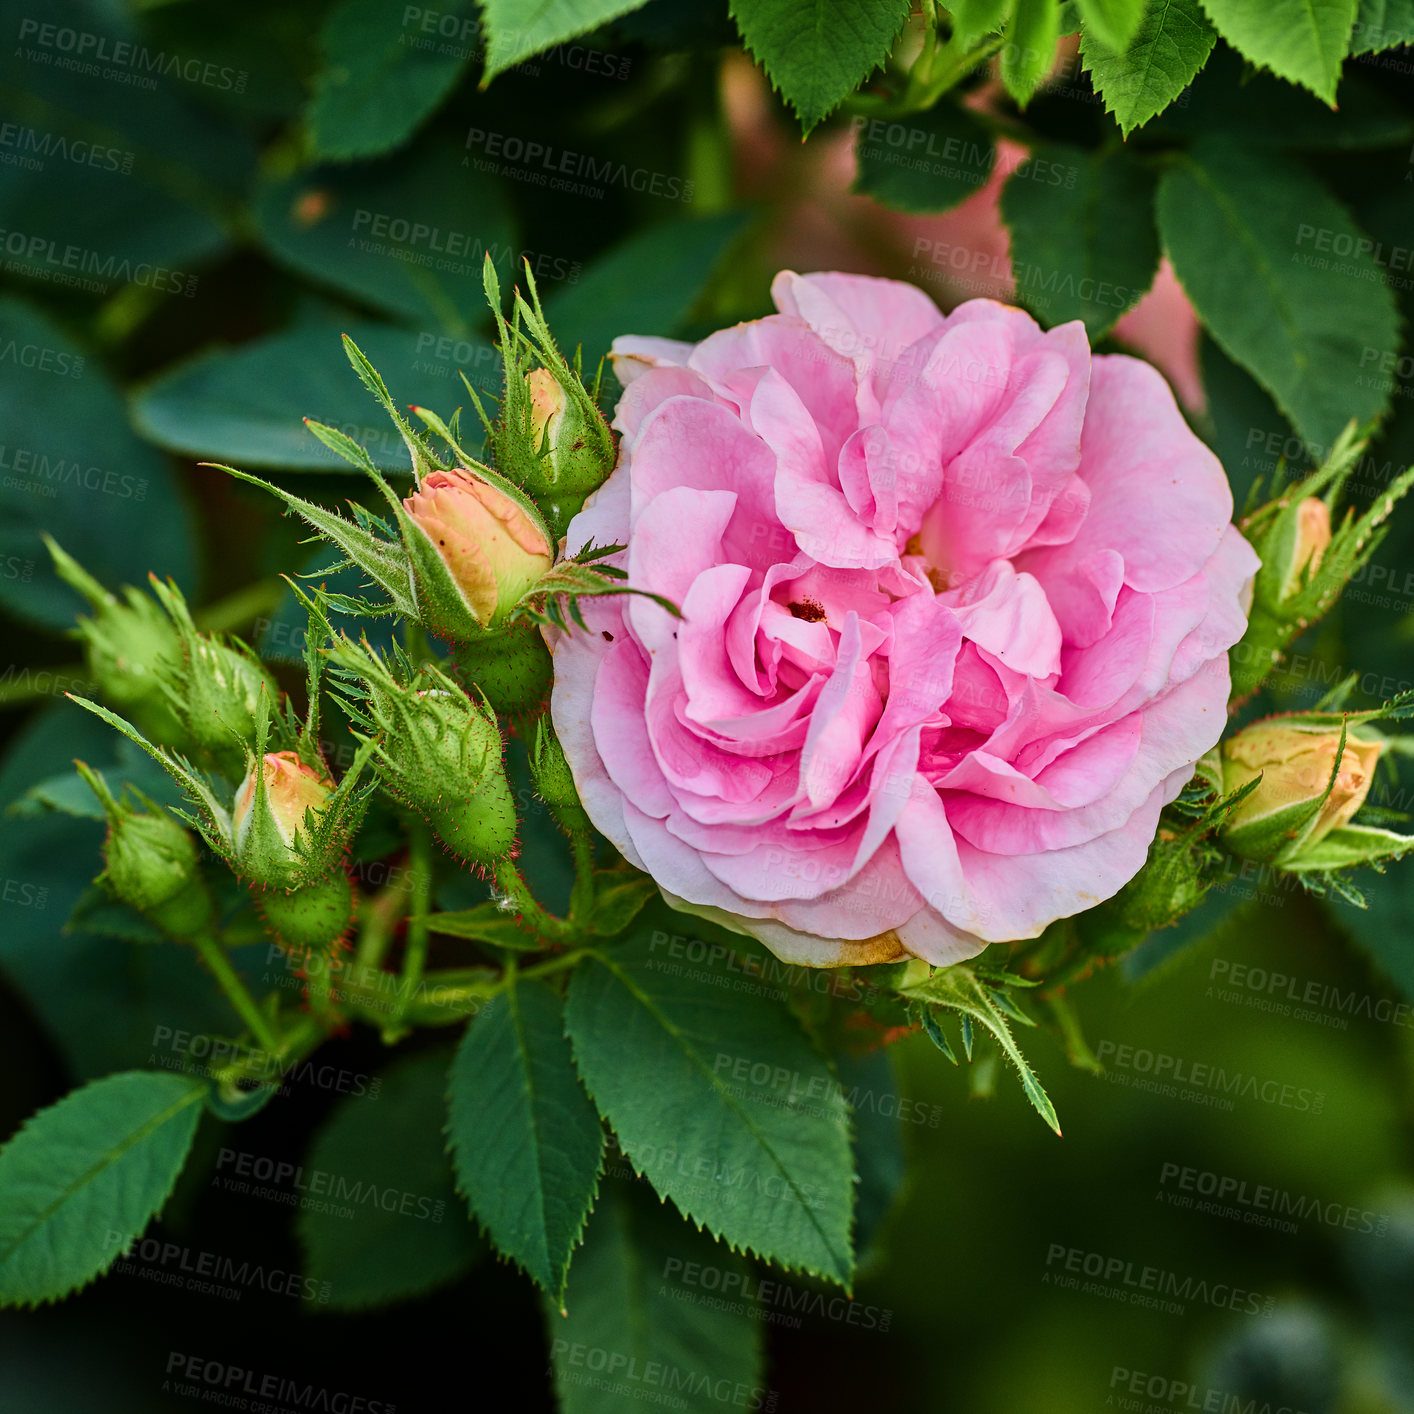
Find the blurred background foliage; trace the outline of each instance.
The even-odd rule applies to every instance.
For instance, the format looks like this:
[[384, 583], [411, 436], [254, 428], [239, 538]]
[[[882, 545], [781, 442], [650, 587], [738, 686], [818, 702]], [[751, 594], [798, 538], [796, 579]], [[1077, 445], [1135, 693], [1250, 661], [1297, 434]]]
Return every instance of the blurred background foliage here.
[[[3, 0], [0, 9], [0, 590], [8, 643], [0, 679], [8, 743], [1, 783], [0, 884], [0, 1132], [82, 1079], [147, 1062], [155, 1026], [220, 1031], [226, 1021], [186, 952], [120, 944], [97, 915], [65, 928], [96, 869], [100, 821], [21, 800], [80, 757], [155, 788], [109, 731], [62, 700], [86, 681], [69, 629], [80, 603], [54, 576], [38, 536], [46, 530], [109, 586], [172, 575], [212, 625], [247, 634], [285, 681], [299, 681], [300, 619], [277, 574], [318, 563], [266, 497], [199, 462], [229, 461], [331, 504], [366, 492], [300, 424], [305, 415], [339, 426], [403, 474], [402, 449], [348, 370], [337, 334], [353, 334], [400, 400], [448, 413], [466, 400], [458, 377], [497, 392], [480, 269], [489, 251], [507, 286], [528, 259], [556, 334], [593, 364], [618, 332], [689, 336], [766, 311], [775, 270], [837, 268], [915, 280], [948, 309], [973, 294], [1020, 300], [1047, 323], [1082, 317], [1100, 349], [1138, 351], [1166, 372], [1195, 428], [1223, 458], [1240, 504], [1254, 481], [1315, 463], [1348, 416], [1383, 419], [1354, 485], [1367, 500], [1414, 458], [1414, 364], [1404, 340], [1414, 287], [1414, 57], [1399, 47], [1346, 60], [1338, 108], [1251, 66], [1223, 42], [1175, 106], [1122, 141], [1071, 40], [1023, 114], [984, 63], [933, 108], [910, 108], [902, 81], [919, 39], [906, 28], [899, 63], [800, 141], [800, 124], [747, 55], [725, 5], [653, 0], [579, 39], [527, 57], [505, 48], [494, 82], [481, 86], [487, 41], [469, 0], [426, 8], [382, 3]], [[900, 1144], [912, 1162], [855, 1289], [875, 1324], [776, 1312], [763, 1323], [775, 1407], [1082, 1411], [1200, 1407], [1366, 1414], [1414, 1408], [1414, 1030], [1372, 1015], [1414, 995], [1414, 875], [1399, 869], [1372, 881], [1365, 913], [1238, 875], [1160, 966], [1101, 975], [1083, 993], [1088, 1036], [1321, 1093], [1319, 1114], [1249, 1099], [1224, 1112], [1074, 1069], [1047, 1035], [1028, 1047], [1066, 1128], [1057, 1142], [1008, 1083], [987, 1099], [915, 1036], [892, 1048], [916, 1124], [873, 1123], [883, 1184]], [[184, 1408], [162, 1385], [173, 1351], [245, 1364], [411, 1411], [464, 1401], [551, 1408], [549, 1360], [530, 1288], [492, 1261], [385, 1312], [331, 1314], [249, 1290], [239, 1302], [195, 1301], [132, 1276], [110, 1278], [60, 1308], [0, 1317], [9, 1409]], [[1371, 704], [1414, 680], [1414, 516], [1404, 511], [1373, 563], [1251, 710], [1307, 706], [1349, 671]], [[162, 1226], [175, 1239], [299, 1270], [302, 1257], [286, 1213], [215, 1184], [224, 1133], [210, 1124]], [[1257, 1317], [1190, 1302], [1181, 1317], [1060, 1287], [1058, 1249], [1164, 1269], [1261, 1295]], [[1377, 1234], [1312, 1217], [1291, 1234], [1173, 1205], [1175, 1166], [1379, 1216]], [[297, 1162], [335, 1097], [312, 1089], [269, 1106], [241, 1132], [242, 1150]], [[529, 820], [527, 848], [552, 899], [564, 870], [542, 816]], [[1299, 1016], [1272, 974], [1363, 1000]], [[350, 1072], [384, 1073], [389, 1061], [369, 1039], [332, 1048]], [[1377, 803], [1408, 816], [1399, 786]]]

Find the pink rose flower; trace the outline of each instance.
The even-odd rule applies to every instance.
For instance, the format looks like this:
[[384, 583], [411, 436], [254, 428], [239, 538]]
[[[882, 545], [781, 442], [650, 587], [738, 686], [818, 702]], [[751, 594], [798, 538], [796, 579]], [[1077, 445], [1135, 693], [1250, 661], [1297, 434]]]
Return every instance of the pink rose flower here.
[[585, 631], [560, 636], [554, 648], [553, 720], [590, 819], [677, 906], [754, 934], [786, 960], [820, 966], [880, 961], [910, 953], [936, 963], [960, 961], [991, 943], [1023, 939], [1112, 895], [1142, 867], [1160, 815], [1222, 732], [1229, 686], [1226, 650], [1241, 636], [1257, 556], [1231, 523], [1232, 498], [1220, 463], [1186, 427], [1166, 383], [1150, 365], [1125, 356], [1092, 357], [1079, 323], [1044, 332], [1022, 311], [977, 299], [946, 317], [914, 286], [856, 275], [783, 273], [772, 287], [779, 314], [718, 332], [696, 345], [636, 336], [618, 339], [620, 464], [569, 527], [568, 548], [619, 542], [630, 583], [679, 604], [681, 621], [644, 597], [597, 600]]

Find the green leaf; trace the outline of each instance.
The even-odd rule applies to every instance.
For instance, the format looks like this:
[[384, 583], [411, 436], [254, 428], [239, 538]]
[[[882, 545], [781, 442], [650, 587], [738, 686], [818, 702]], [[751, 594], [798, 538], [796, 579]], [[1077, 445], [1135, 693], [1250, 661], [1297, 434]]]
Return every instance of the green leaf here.
[[1095, 88], [1126, 137], [1175, 101], [1206, 63], [1217, 38], [1197, 0], [1153, 0], [1131, 41], [1121, 52], [1108, 48], [1090, 31], [1082, 32], [1081, 52]]
[[[663, 1405], [685, 1414], [721, 1414], [726, 1408], [757, 1409], [772, 1408], [764, 1383], [762, 1321], [753, 1318], [753, 1299], [715, 1300], [704, 1283], [742, 1293], [750, 1288], [749, 1270], [741, 1259], [683, 1223], [665, 1206], [633, 1201], [617, 1191], [607, 1191], [598, 1203], [570, 1277], [564, 1316], [546, 1307], [547, 1335], [562, 1414], [621, 1414], [633, 1402], [672, 1395]], [[689, 1272], [704, 1281], [699, 1286], [686, 1279]]]
[[1414, 43], [1414, 0], [1359, 0], [1353, 32], [1350, 53], [1360, 55]]
[[437, 10], [389, 5], [380, 0], [343, 0], [325, 18], [319, 38], [324, 60], [314, 82], [314, 92], [306, 117], [316, 156], [338, 160], [382, 154], [403, 144], [451, 92], [478, 46], [479, 30], [471, 0], [449, 0]]
[[1350, 47], [1357, 0], [1266, 0], [1256, 5], [1247, 0], [1203, 0], [1204, 8], [1219, 34], [1250, 61], [1289, 81], [1300, 84], [1334, 107], [1342, 63]]
[[1366, 875], [1360, 880], [1367, 907], [1353, 906], [1346, 902], [1329, 902], [1324, 905], [1332, 919], [1357, 942], [1360, 947], [1395, 984], [1406, 998], [1414, 1002], [1414, 903], [1414, 890], [1410, 887], [1407, 864], [1382, 875]]
[[[1123, 52], [1134, 38], [1149, 8], [1150, 0], [1079, 0], [1084, 32], [1093, 34], [1098, 41], [1112, 51]], [[1162, 6], [1166, 0], [1151, 0], [1157, 6]]]
[[484, 1250], [456, 1195], [451, 1162], [443, 1142], [443, 1086], [448, 1052], [440, 1048], [397, 1059], [382, 1075], [378, 1097], [348, 1095], [341, 1100], [312, 1142], [300, 1172], [305, 1187], [296, 1224], [308, 1277], [330, 1284], [330, 1307], [355, 1309], [413, 1297], [458, 1278]]
[[262, 242], [273, 257], [305, 277], [424, 331], [465, 336], [468, 319], [478, 318], [483, 307], [482, 262], [487, 253], [502, 269], [516, 262], [516, 245], [502, 183], [476, 169], [468, 152], [439, 139], [420, 144], [409, 154], [349, 167], [326, 167], [266, 181], [254, 194], [253, 213]]
[[595, 871], [595, 894], [590, 917], [590, 931], [601, 936], [611, 937], [624, 930], [658, 892], [656, 882], [648, 875], [637, 872], [615, 871]]
[[4, 427], [0, 460], [0, 607], [47, 628], [68, 629], [85, 601], [57, 578], [40, 536], [48, 531], [99, 580], [109, 585], [145, 583], [149, 571], [172, 576], [189, 589], [195, 576], [195, 551], [191, 520], [168, 460], [131, 433], [120, 394], [99, 364], [44, 315], [16, 299], [0, 297], [0, 427]]
[[605, 1143], [599, 1120], [576, 1074], [564, 1030], [564, 1006], [558, 994], [541, 981], [523, 980], [510, 985], [483, 1008], [466, 1032], [449, 1074], [448, 1125], [459, 1187], [499, 1251], [522, 1267], [557, 1303], [562, 1300], [572, 1252], [580, 1240], [599, 1181]]
[[1011, 253], [1019, 297], [1049, 327], [1080, 318], [1093, 342], [1151, 287], [1159, 264], [1159, 245], [1152, 211], [1157, 178], [1149, 165], [1127, 149], [1089, 151], [1055, 143], [1038, 149], [1014, 173], [1003, 189], [1001, 210], [1011, 234]]
[[164, 1204], [187, 1157], [207, 1089], [200, 1079], [133, 1070], [93, 1082], [32, 1117], [0, 1151], [0, 1305], [32, 1305], [63, 1298], [109, 1268]]
[[1010, 0], [959, 0], [947, 6], [953, 25], [953, 36], [969, 48], [985, 37], [1001, 30], [1010, 7]]
[[1287, 868], [1308, 871], [1334, 870], [1362, 864], [1378, 864], [1402, 858], [1414, 850], [1414, 837], [1367, 825], [1351, 824], [1334, 829], [1315, 844], [1305, 844]]
[[[151, 170], [137, 166], [135, 155], [110, 144], [98, 143], [95, 154], [102, 164], [41, 161], [37, 171], [11, 166], [0, 189], [0, 229], [26, 233], [26, 241], [6, 243], [5, 273], [34, 279], [36, 291], [54, 288], [56, 273], [63, 272], [62, 286], [92, 297], [111, 297], [124, 292], [168, 300], [195, 297], [201, 285], [200, 267], [228, 247], [227, 233], [200, 206], [150, 184]], [[108, 160], [119, 166], [118, 173], [106, 169]], [[120, 171], [125, 163], [133, 166], [129, 176]]]
[[1371, 252], [1374, 243], [1364, 236], [1341, 204], [1298, 163], [1272, 154], [1253, 154], [1225, 141], [1200, 143], [1165, 172], [1156, 201], [1161, 237], [1186, 293], [1217, 343], [1269, 391], [1300, 436], [1328, 446], [1351, 418], [1363, 421], [1380, 415], [1389, 395], [1360, 373], [1363, 350], [1398, 348], [1396, 303]]
[[730, 8], [746, 46], [763, 67], [773, 86], [796, 112], [807, 134], [884, 63], [909, 13], [909, 0], [731, 0]]
[[480, 0], [488, 36], [484, 83], [531, 56], [567, 40], [595, 29], [613, 19], [642, 7], [646, 0], [539, 0], [533, 5], [521, 0]]
[[1001, 52], [1001, 78], [1007, 90], [1020, 106], [1025, 107], [1053, 66], [1059, 37], [1059, 12], [1052, 0], [1016, 0], [1016, 7], [1006, 30], [1006, 43]]
[[[411, 466], [404, 442], [357, 381], [341, 348], [339, 326], [315, 322], [231, 348], [214, 348], [163, 372], [133, 394], [132, 417], [140, 432], [158, 444], [186, 455], [249, 467], [344, 472], [345, 462], [305, 426], [305, 417], [332, 426], [366, 448], [379, 469], [408, 473]], [[462, 368], [483, 385], [499, 376], [499, 363], [490, 344], [363, 323], [345, 327], [383, 372], [398, 401], [444, 405], [461, 391], [456, 370]], [[90, 563], [74, 546], [76, 556]]]
[[[851, 1277], [852, 1167], [849, 1150], [847, 1106], [830, 1072], [783, 1003], [732, 987], [741, 977], [729, 969], [727, 944], [710, 949], [703, 966], [683, 969], [659, 945], [666, 934], [643, 924], [632, 938], [579, 965], [572, 978], [565, 1018], [582, 1078], [632, 1164], [686, 1215], [732, 1245], [848, 1285]], [[716, 931], [695, 923], [704, 938]]]
[[735, 211], [697, 219], [665, 223], [636, 233], [586, 269], [579, 281], [545, 300], [545, 314], [559, 346], [570, 357], [577, 346], [583, 346], [583, 367], [590, 372], [620, 334], [673, 335], [681, 331], [727, 253], [750, 219], [747, 213]]
[[434, 912], [425, 916], [429, 929], [433, 934], [463, 938], [517, 951], [536, 951], [544, 946], [543, 941], [521, 924], [516, 914], [508, 913], [492, 900], [466, 909]]
[[994, 990], [983, 983], [967, 965], [957, 965], [937, 970], [924, 981], [903, 989], [903, 995], [931, 1006], [942, 1006], [960, 1013], [962, 1018], [964, 1048], [971, 1060], [973, 1022], [987, 1030], [1017, 1071], [1028, 1100], [1057, 1135], [1061, 1133], [1055, 1110], [1034, 1072], [1024, 1058], [1013, 1039], [1003, 1009], [998, 1005]]
[[995, 157], [995, 145], [990, 133], [970, 111], [944, 99], [929, 111], [895, 120], [860, 120], [856, 142], [857, 173], [852, 190], [870, 196], [887, 207], [910, 213], [944, 212], [974, 194], [989, 179]]
[[1275, 148], [1299, 152], [1346, 151], [1403, 146], [1414, 136], [1414, 115], [1392, 94], [1361, 74], [1347, 74], [1341, 84], [1339, 110], [1331, 109], [1312, 94], [1264, 72], [1255, 71], [1233, 50], [1225, 46], [1215, 52], [1190, 90], [1150, 130], [1150, 136], [1164, 139], [1225, 137], [1246, 147]]

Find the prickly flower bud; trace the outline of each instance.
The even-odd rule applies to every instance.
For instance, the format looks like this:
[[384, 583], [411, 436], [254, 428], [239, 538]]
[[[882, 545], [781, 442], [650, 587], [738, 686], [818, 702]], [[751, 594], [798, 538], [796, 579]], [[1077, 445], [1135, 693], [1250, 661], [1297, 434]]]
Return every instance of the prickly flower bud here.
[[545, 717], [537, 719], [531, 754], [531, 769], [537, 791], [563, 829], [570, 834], [589, 834], [592, 826], [582, 805], [566, 757], [553, 728]]
[[90, 575], [51, 538], [44, 539], [60, 578], [83, 596], [95, 611], [92, 617], [78, 619], [77, 628], [85, 643], [89, 672], [106, 701], [131, 718], [160, 744], [180, 744], [183, 740], [182, 726], [166, 699], [160, 680], [161, 665], [180, 659], [180, 638], [155, 601], [128, 585], [119, 598]]
[[[464, 619], [469, 613], [474, 631], [498, 628], [523, 596], [553, 565], [553, 552], [544, 530], [531, 508], [485, 478], [465, 469], [435, 470], [424, 477], [419, 490], [403, 502], [409, 519], [427, 544], [411, 546], [421, 605], [435, 630], [457, 639], [466, 637]], [[438, 573], [425, 554], [429, 546], [444, 573]], [[455, 594], [457, 602], [442, 603]]]
[[291, 751], [267, 753], [256, 766], [252, 766], [236, 793], [232, 818], [237, 866], [246, 874], [262, 883], [284, 883], [292, 881], [306, 868], [309, 845], [318, 825], [318, 820], [334, 788], [333, 783]]
[[174, 697], [183, 704], [183, 716], [189, 735], [199, 746], [219, 756], [228, 755], [236, 748], [234, 734], [246, 739], [254, 733], [262, 688], [269, 693], [272, 703], [278, 699], [278, 688], [271, 676], [251, 653], [215, 638], [203, 636], [191, 643], [181, 666], [167, 675]]
[[186, 938], [208, 927], [213, 915], [212, 901], [199, 869], [199, 852], [191, 836], [169, 813], [142, 797], [145, 811], [115, 800], [102, 777], [80, 761], [78, 771], [94, 791], [104, 809], [109, 829], [102, 849], [106, 867], [103, 878], [113, 895], [142, 913], [173, 937]]
[[1319, 570], [1323, 556], [1332, 539], [1330, 512], [1324, 501], [1318, 497], [1306, 497], [1298, 503], [1295, 516], [1287, 528], [1288, 532], [1280, 549], [1285, 566], [1280, 593], [1281, 600], [1288, 599], [1299, 590], [1302, 584]]
[[1224, 790], [1231, 792], [1261, 777], [1258, 783], [1229, 816], [1223, 830], [1223, 841], [1238, 854], [1286, 864], [1351, 820], [1366, 798], [1384, 742], [1348, 733], [1342, 752], [1339, 732], [1324, 725], [1314, 729], [1303, 728], [1296, 717], [1254, 723], [1223, 744], [1221, 753]]
[[337, 943], [348, 931], [354, 908], [353, 886], [339, 860], [357, 817], [346, 812], [358, 809], [348, 794], [349, 780], [338, 793], [326, 775], [291, 751], [266, 753], [249, 772], [236, 793], [232, 821], [237, 868], [250, 879], [263, 915], [280, 943], [293, 949], [321, 949]]
[[345, 640], [335, 648], [334, 661], [363, 680], [364, 698], [350, 705], [350, 716], [377, 733], [380, 774], [388, 792], [425, 818], [446, 847], [461, 858], [486, 866], [508, 856], [515, 846], [516, 812], [502, 762], [502, 737], [494, 715], [484, 704], [472, 700], [438, 669], [426, 666], [411, 684], [400, 682], [371, 650]]
[[526, 488], [535, 496], [557, 534], [562, 533], [589, 493], [598, 488], [613, 470], [616, 450], [600, 413], [576, 376], [566, 367], [557, 372], [545, 367], [533, 370], [524, 376], [529, 402], [529, 426], [532, 458], [525, 482]]

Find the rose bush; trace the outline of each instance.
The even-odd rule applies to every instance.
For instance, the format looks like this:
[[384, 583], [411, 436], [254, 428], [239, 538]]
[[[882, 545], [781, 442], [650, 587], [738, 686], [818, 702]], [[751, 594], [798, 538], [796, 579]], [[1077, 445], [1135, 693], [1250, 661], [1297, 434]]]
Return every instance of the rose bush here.
[[569, 526], [566, 550], [618, 542], [630, 583], [681, 605], [681, 621], [646, 598], [601, 600], [588, 610], [590, 630], [557, 637], [552, 717], [592, 822], [676, 904], [756, 935], [781, 957], [817, 966], [880, 961], [910, 953], [940, 964], [965, 959], [989, 943], [1034, 937], [1050, 923], [1109, 898], [1142, 867], [1159, 817], [1223, 730], [1229, 685], [1226, 650], [1241, 637], [1257, 556], [1232, 524], [1232, 497], [1220, 463], [1187, 428], [1163, 379], [1143, 361], [1092, 354], [1078, 322], [1045, 332], [1023, 311], [978, 299], [945, 316], [914, 286], [864, 276], [781, 274], [772, 286], [778, 314], [717, 332], [696, 345], [655, 338], [619, 338], [613, 360], [625, 390], [615, 417], [622, 439], [618, 468]]

